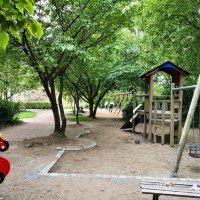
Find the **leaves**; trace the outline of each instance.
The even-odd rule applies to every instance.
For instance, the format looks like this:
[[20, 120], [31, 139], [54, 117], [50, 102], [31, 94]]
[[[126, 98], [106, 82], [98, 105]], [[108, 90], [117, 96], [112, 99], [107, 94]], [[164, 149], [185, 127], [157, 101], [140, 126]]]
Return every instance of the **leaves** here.
[[38, 21], [34, 20], [32, 16], [30, 16], [34, 14], [34, 1], [32, 0], [18, 0], [12, 1], [4, 0], [0, 0], [0, 7], [1, 5], [0, 14], [0, 32], [2, 36], [3, 41], [1, 41], [1, 45], [0, 46], [5, 49], [7, 45], [9, 40], [8, 35], [6, 32], [10, 31], [11, 34], [18, 39], [20, 39], [20, 32], [25, 28], [27, 28], [32, 36], [36, 36], [39, 40], [43, 34], [43, 30], [41, 25]]
[[0, 47], [4, 50], [5, 50], [7, 45], [9, 41], [9, 38], [8, 33], [4, 32], [0, 32]]
[[16, 7], [23, 15], [24, 9], [24, 7], [22, 3], [16, 3]]
[[33, 15], [34, 13], [34, 7], [32, 3], [27, 0], [26, 1], [23, 5], [24, 9], [29, 13]]

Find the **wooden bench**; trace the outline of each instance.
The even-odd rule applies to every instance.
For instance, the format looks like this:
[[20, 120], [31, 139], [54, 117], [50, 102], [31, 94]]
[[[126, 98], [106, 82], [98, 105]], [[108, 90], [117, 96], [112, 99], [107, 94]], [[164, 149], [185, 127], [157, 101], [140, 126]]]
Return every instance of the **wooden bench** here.
[[158, 200], [160, 195], [174, 196], [187, 197], [196, 198], [200, 198], [200, 179], [182, 178], [160, 178], [148, 177], [143, 179], [142, 179], [140, 183], [141, 185], [142, 193], [147, 194], [153, 194], [153, 200]]

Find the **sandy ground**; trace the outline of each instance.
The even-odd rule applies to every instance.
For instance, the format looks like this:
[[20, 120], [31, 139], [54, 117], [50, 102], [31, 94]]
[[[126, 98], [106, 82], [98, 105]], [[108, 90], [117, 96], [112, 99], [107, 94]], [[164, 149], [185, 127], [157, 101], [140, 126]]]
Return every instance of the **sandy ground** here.
[[[84, 122], [79, 125], [72, 123], [68, 123], [66, 134], [71, 134], [88, 129], [92, 132], [82, 137], [97, 141], [97, 147], [88, 150], [78, 151], [66, 151], [50, 172], [63, 173], [73, 173], [91, 175], [89, 176], [79, 177], [65, 176], [51, 177], [39, 176], [38, 173], [46, 166], [54, 160], [57, 152], [56, 147], [64, 147], [72, 141], [69, 140], [57, 139], [50, 137], [46, 137], [52, 133], [53, 125], [53, 119], [51, 111], [38, 111], [36, 119], [27, 119], [24, 124], [18, 126], [7, 128], [0, 131], [4, 133], [5, 138], [10, 142], [10, 150], [0, 154], [9, 159], [11, 166], [11, 171], [1, 186], [0, 197], [7, 200], [37, 200], [41, 199], [46, 200], [51, 200], [55, 199], [62, 200], [118, 200], [152, 199], [151, 195], [142, 195], [138, 180], [130, 181], [118, 181], [111, 179], [102, 179], [93, 177], [92, 174], [100, 173], [109, 175], [146, 176], [169, 176], [170, 172], [176, 152], [176, 148], [172, 148], [168, 145], [154, 144], [149, 144], [144, 140], [140, 134], [134, 134], [120, 129], [123, 123], [120, 119], [120, 116], [112, 114], [105, 110], [100, 110], [97, 115], [97, 119], [89, 122]], [[179, 173], [179, 177], [191, 177], [200, 178], [200, 160], [191, 158], [187, 154], [187, 150], [185, 150], [181, 163]], [[182, 198], [161, 196], [160, 199], [184, 199]], [[140, 140], [141, 144], [135, 144], [136, 139]], [[186, 200], [191, 198], [184, 198]]]

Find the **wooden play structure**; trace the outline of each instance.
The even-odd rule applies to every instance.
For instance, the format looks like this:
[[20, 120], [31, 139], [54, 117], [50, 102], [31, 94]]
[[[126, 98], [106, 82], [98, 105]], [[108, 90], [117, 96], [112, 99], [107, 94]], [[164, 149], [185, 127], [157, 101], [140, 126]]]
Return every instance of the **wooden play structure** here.
[[[128, 128], [132, 127], [134, 133], [135, 132], [135, 128], [140, 121], [142, 120], [137, 118], [141, 117], [144, 124], [143, 135], [148, 138], [149, 141], [157, 142], [158, 137], [162, 138], [161, 139], [161, 143], [164, 144], [165, 142], [165, 138], [168, 134], [170, 137], [170, 145], [174, 147], [175, 137], [179, 141], [181, 136], [182, 118], [182, 113], [183, 91], [179, 90], [175, 89], [183, 87], [183, 83], [184, 77], [185, 77], [191, 74], [189, 72], [181, 68], [169, 61], [168, 61], [147, 72], [140, 77], [145, 80], [145, 94], [139, 94], [133, 93], [133, 106], [134, 110], [132, 118], [122, 126], [122, 129]], [[157, 72], [163, 72], [168, 74], [172, 77], [171, 80], [171, 94], [167, 95], [159, 96], [154, 96], [153, 77]], [[144, 97], [144, 103], [142, 110], [140, 105], [139, 108], [136, 104], [138, 97]], [[194, 88], [194, 86], [189, 86], [190, 88]]]
[[[177, 152], [172, 169], [170, 174], [170, 178], [150, 177], [145, 177], [147, 178], [141, 180], [141, 185], [142, 193], [148, 194], [152, 194], [153, 196], [153, 200], [158, 200], [160, 195], [174, 196], [187, 197], [196, 198], [200, 198], [200, 179], [182, 178], [174, 178], [174, 177], [178, 171], [183, 152], [185, 148], [187, 136], [188, 136], [189, 130], [191, 126], [195, 111], [197, 107], [198, 102], [200, 95], [200, 74], [197, 83], [197, 85], [193, 86], [181, 87], [177, 88], [173, 88], [173, 91], [182, 91], [186, 89], [190, 89], [195, 88], [195, 90], [193, 96], [187, 116], [181, 136]], [[193, 156], [196, 155], [200, 155], [196, 153], [198, 152], [196, 151], [200, 151], [200, 146], [198, 145], [194, 145], [196, 146], [190, 146], [190, 151], [189, 155], [192, 157], [196, 158], [200, 158], [199, 156]], [[199, 111], [199, 121], [200, 119], [200, 109]], [[190, 153], [194, 150], [193, 154]]]

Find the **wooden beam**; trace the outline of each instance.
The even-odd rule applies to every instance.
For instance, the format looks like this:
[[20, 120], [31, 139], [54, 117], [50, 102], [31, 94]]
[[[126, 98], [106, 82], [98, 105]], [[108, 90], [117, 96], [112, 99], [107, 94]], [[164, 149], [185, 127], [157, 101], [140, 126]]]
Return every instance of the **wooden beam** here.
[[156, 125], [157, 117], [157, 111], [158, 103], [155, 99], [154, 102], [154, 143], [156, 143], [157, 142], [156, 137], [157, 129]]
[[[134, 92], [133, 95], [133, 111], [136, 107], [136, 92]], [[135, 124], [133, 119], [132, 124], [132, 132], [135, 133]]]
[[[178, 116], [179, 121], [178, 130], [178, 141], [180, 141], [181, 134], [182, 130], [182, 113], [183, 99], [183, 90], [180, 90], [179, 93], [179, 101]], [[179, 87], [182, 87], [183, 85], [183, 77], [181, 74], [180, 77]]]
[[162, 131], [161, 144], [164, 145], [165, 141], [165, 107], [166, 109], [165, 105], [165, 101], [163, 99], [162, 104]]
[[171, 101], [170, 116], [170, 122], [171, 120], [170, 127], [170, 146], [172, 146], [173, 148], [174, 144], [174, 99], [175, 99], [173, 90], [175, 86], [175, 85], [173, 82], [171, 85]]
[[148, 140], [151, 141], [152, 141], [152, 110], [153, 94], [153, 73], [150, 77], [149, 84], [149, 120], [148, 135]]

